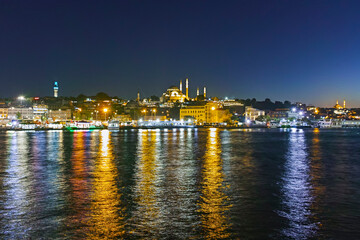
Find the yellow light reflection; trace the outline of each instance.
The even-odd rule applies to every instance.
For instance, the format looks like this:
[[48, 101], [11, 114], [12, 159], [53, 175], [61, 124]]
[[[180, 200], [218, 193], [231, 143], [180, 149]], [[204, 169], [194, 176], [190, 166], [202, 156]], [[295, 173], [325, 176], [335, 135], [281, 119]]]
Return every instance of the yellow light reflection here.
[[224, 180], [222, 165], [220, 138], [218, 129], [210, 129], [207, 144], [207, 149], [204, 158], [204, 162], [202, 176], [202, 186], [200, 203], [201, 221], [205, 239], [221, 239], [230, 238], [230, 235], [228, 231], [229, 225], [228, 220], [228, 216], [226, 216], [226, 211], [228, 211], [231, 206], [228, 204], [229, 198], [224, 192], [225, 186], [223, 182]]
[[135, 200], [137, 208], [133, 215], [134, 215], [134, 221], [136, 225], [136, 229], [132, 232], [137, 235], [141, 235], [148, 238], [159, 231], [158, 220], [159, 222], [159, 207], [156, 202], [158, 202], [156, 193], [157, 189], [156, 184], [157, 177], [156, 160], [156, 132], [152, 131], [148, 132], [142, 131], [138, 133], [141, 134], [139, 141], [140, 150], [139, 154], [140, 156], [137, 165], [136, 182], [137, 180], [135, 192], [136, 196]]
[[[320, 183], [321, 179], [322, 179], [324, 174], [323, 172], [322, 153], [320, 145], [320, 140], [319, 138], [320, 130], [316, 127], [313, 132], [313, 136], [312, 143], [310, 146], [310, 172], [312, 188], [312, 193], [314, 200], [311, 207], [313, 212], [321, 212], [320, 205], [321, 207], [320, 199], [322, 199], [326, 189], [324, 185]], [[316, 214], [312, 214], [313, 220], [317, 225], [318, 228], [322, 228], [322, 224], [321, 220]]]
[[[71, 207], [74, 212], [73, 216], [69, 220], [69, 227], [77, 228], [86, 222], [86, 217], [88, 209], [89, 201], [88, 195], [89, 191], [89, 188], [87, 180], [87, 171], [85, 161], [85, 132], [75, 132], [73, 136], [73, 145], [71, 161], [72, 165], [72, 176], [70, 180], [72, 190], [72, 194], [71, 196], [72, 200]], [[79, 234], [85, 234], [79, 230], [78, 230]]]
[[113, 146], [111, 142], [111, 136], [109, 131], [104, 130], [101, 132], [100, 139], [99, 152], [96, 160], [94, 172], [94, 179], [91, 197], [90, 216], [88, 224], [90, 225], [89, 229], [88, 238], [93, 239], [112, 239], [121, 238], [125, 234], [124, 213], [123, 209], [120, 205], [120, 198], [121, 196], [116, 185], [118, 175], [116, 165], [114, 161]]

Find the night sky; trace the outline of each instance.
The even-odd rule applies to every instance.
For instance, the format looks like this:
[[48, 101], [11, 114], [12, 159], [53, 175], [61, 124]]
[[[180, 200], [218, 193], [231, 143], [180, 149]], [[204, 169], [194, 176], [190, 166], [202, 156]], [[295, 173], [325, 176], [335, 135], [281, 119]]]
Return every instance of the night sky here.
[[247, 98], [300, 101], [321, 106], [333, 106], [336, 100], [346, 98], [349, 107], [360, 107], [360, 1], [269, 1], [141, 1], [25, 1], [1, 0], [0, 5], [0, 97], [10, 97], [22, 94], [29, 96], [41, 96], [52, 95], [53, 81], [59, 81], [60, 95], [75, 96], [80, 94], [93, 95], [100, 91], [125, 98], [135, 98], [139, 89], [142, 96], [161, 95], [170, 85], [177, 85], [180, 79], [190, 78], [190, 96], [196, 96], [196, 87], [207, 86], [208, 96]]

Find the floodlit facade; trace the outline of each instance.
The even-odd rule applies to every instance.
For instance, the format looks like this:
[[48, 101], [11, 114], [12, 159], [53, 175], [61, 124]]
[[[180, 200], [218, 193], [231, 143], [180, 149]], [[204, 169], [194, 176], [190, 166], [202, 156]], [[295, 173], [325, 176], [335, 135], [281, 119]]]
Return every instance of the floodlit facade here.
[[197, 123], [205, 123], [210, 124], [223, 123], [228, 121], [231, 117], [231, 115], [228, 109], [223, 109], [223, 106], [218, 103], [210, 102], [205, 105], [201, 106], [191, 106], [183, 107], [180, 111], [180, 119], [184, 120], [192, 118]]
[[58, 110], [49, 110], [48, 117], [49, 118], [50, 118], [54, 121], [68, 120], [71, 119], [71, 109], [60, 109]]
[[33, 106], [33, 110], [34, 118], [36, 119], [40, 119], [45, 116], [47, 115], [48, 111], [48, 106], [46, 105], [42, 105], [42, 104], [40, 105], [35, 105]]
[[12, 107], [8, 109], [8, 119], [26, 119], [30, 120], [34, 119], [34, 117], [33, 108], [24, 108]]
[[161, 102], [184, 102], [186, 98], [186, 95], [182, 93], [179, 88], [175, 86], [171, 86], [165, 93], [164, 92], [160, 99]]
[[0, 119], [7, 119], [8, 117], [8, 108], [0, 108]]
[[191, 118], [200, 123], [206, 122], [205, 107], [206, 106], [190, 106], [180, 109], [180, 119], [187, 120], [185, 119]]
[[265, 111], [261, 110], [248, 106], [246, 106], [245, 109], [245, 118], [249, 120], [254, 121], [260, 116], [261, 116], [265, 115]]

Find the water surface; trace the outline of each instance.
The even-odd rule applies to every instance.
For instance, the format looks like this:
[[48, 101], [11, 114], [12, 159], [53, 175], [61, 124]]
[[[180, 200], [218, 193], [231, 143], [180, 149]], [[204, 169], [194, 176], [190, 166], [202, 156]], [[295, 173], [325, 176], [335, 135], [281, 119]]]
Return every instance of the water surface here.
[[142, 238], [175, 239], [360, 239], [360, 130], [276, 130], [224, 130], [212, 128], [208, 129], [167, 129], [106, 131], [77, 131], [73, 132], [51, 131], [14, 131], [0, 132], [0, 239], [35, 239], [39, 238], [76, 239], [138, 239]]

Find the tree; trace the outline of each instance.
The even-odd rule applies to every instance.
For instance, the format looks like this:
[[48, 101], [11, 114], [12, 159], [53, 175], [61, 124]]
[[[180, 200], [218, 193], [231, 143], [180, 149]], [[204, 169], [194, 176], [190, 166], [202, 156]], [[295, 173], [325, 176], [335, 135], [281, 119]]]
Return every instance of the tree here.
[[20, 112], [17, 112], [16, 114], [16, 118], [19, 119], [21, 119], [22, 115]]
[[160, 101], [160, 98], [154, 95], [150, 97], [151, 101]]
[[111, 98], [109, 95], [103, 92], [100, 92], [96, 94], [95, 99], [99, 101], [108, 100], [112, 99]]
[[83, 94], [79, 94], [77, 98], [76, 97], [77, 101], [84, 101], [87, 97], [87, 96]]
[[261, 115], [257, 117], [256, 120], [262, 122], [269, 122], [271, 120], [270, 116], [266, 115]]

